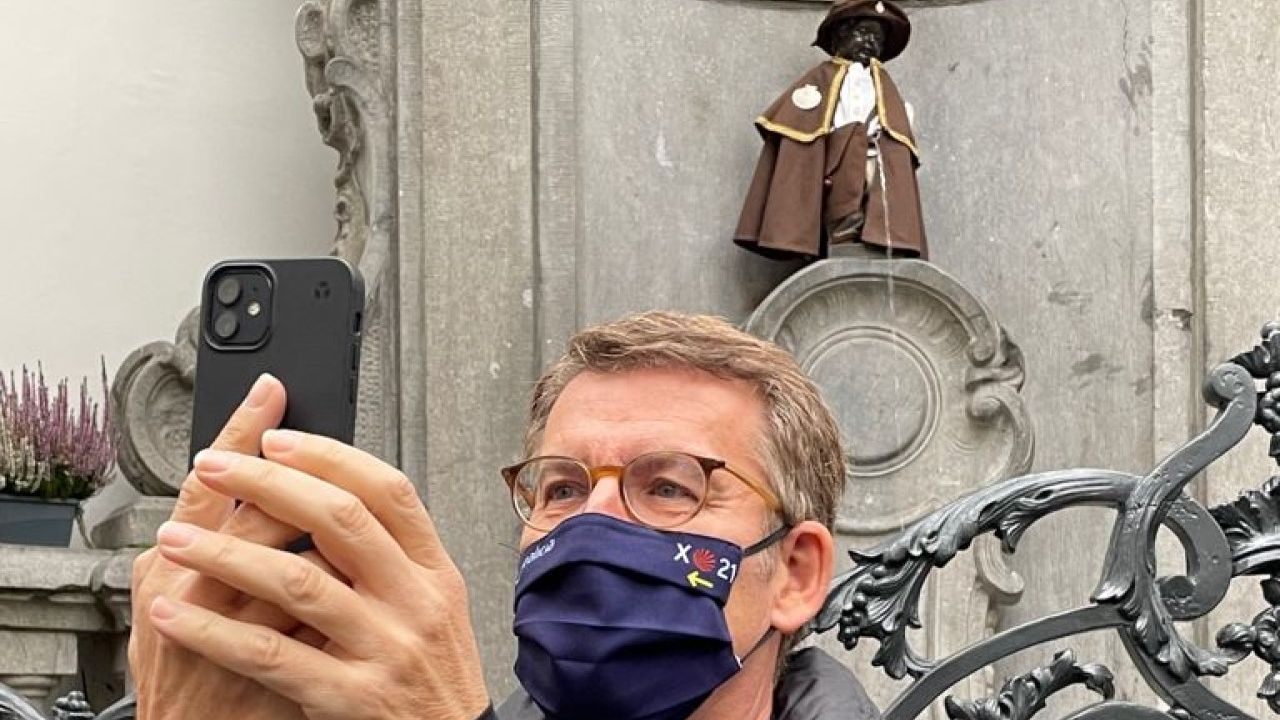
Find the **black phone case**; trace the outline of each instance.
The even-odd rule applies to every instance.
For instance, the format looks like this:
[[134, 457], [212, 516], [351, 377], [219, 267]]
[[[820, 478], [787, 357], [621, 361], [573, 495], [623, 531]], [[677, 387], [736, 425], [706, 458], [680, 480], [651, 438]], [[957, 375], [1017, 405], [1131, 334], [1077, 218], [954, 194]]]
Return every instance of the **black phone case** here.
[[[214, 266], [206, 276], [202, 288], [199, 338], [191, 435], [190, 458], [211, 444], [261, 373], [271, 373], [284, 384], [287, 394], [287, 409], [280, 427], [324, 435], [350, 444], [354, 433], [364, 294], [363, 281], [357, 270], [340, 258], [326, 257], [301, 259], [227, 261]], [[255, 266], [267, 270], [273, 293], [269, 331], [263, 342], [254, 349], [222, 349], [210, 335], [206, 319], [216, 292], [211, 283], [221, 268]]]

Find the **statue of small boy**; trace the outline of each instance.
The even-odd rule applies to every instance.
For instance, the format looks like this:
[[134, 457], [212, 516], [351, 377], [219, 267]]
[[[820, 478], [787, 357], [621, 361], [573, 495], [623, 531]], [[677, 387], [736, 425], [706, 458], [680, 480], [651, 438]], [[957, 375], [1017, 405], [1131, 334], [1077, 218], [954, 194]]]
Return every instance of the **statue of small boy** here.
[[832, 56], [799, 79], [755, 121], [764, 144], [734, 238], [736, 244], [771, 258], [825, 258], [833, 245], [858, 242], [884, 255], [928, 258], [915, 171], [919, 155], [910, 120], [910, 111], [882, 64], [901, 54], [909, 40], [911, 27], [906, 14], [890, 0], [841, 0], [833, 6], [819, 28], [814, 44]]

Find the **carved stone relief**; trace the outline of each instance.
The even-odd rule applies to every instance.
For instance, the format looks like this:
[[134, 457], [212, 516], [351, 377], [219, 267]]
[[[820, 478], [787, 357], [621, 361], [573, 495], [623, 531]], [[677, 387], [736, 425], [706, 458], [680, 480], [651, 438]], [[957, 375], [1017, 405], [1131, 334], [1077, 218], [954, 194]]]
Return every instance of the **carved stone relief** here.
[[961, 478], [1001, 479], [1025, 472], [1034, 450], [1031, 427], [1018, 392], [1023, 379], [1022, 355], [976, 298], [953, 279], [929, 263], [908, 260], [878, 261], [846, 258], [814, 264], [781, 285], [748, 320], [747, 330], [775, 341], [795, 354], [802, 368], [820, 385], [838, 417], [847, 447], [849, 491], [837, 521], [837, 531], [857, 535], [875, 535], [901, 529], [975, 482]]
[[296, 40], [305, 63], [305, 76], [323, 141], [339, 153], [339, 166], [335, 177], [337, 230], [333, 252], [358, 267], [366, 283], [366, 305], [356, 444], [392, 461], [398, 455], [396, 279], [393, 248], [395, 233], [395, 145], [392, 103], [394, 63], [389, 61], [394, 49], [391, 3], [377, 0], [306, 0], [297, 13]]
[[160, 341], [147, 344], [131, 353], [116, 373], [112, 389], [112, 401], [120, 417], [121, 440], [118, 458], [120, 469], [127, 480], [144, 495], [176, 495], [186, 470], [196, 351], [198, 313], [193, 310], [182, 322], [172, 343]]
[[[836, 522], [836, 531], [859, 544], [887, 537], [969, 491], [1029, 471], [1034, 447], [1032, 427], [1019, 393], [1023, 379], [1022, 355], [982, 303], [950, 276], [928, 262], [844, 257], [820, 261], [796, 273], [773, 292], [748, 320], [745, 329], [787, 347], [820, 387], [839, 420], [847, 449], [847, 488]], [[965, 565], [948, 576], [930, 577], [924, 591], [925, 636], [922, 643], [931, 657], [941, 657], [994, 632], [1000, 606], [1018, 600], [1023, 585], [995, 544], [979, 542], [973, 557], [959, 558]], [[966, 690], [978, 698], [994, 693], [992, 672], [972, 677]], [[892, 696], [891, 686], [881, 678], [863, 675], [877, 699]], [[933, 717], [944, 717], [938, 704]]]

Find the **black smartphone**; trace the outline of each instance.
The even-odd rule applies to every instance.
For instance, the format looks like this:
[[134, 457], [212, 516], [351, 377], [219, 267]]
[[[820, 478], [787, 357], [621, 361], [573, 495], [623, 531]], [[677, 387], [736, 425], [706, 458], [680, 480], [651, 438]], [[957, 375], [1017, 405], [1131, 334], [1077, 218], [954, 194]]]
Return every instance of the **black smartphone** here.
[[324, 435], [350, 444], [354, 433], [364, 296], [363, 282], [357, 270], [340, 258], [323, 257], [302, 259], [225, 261], [210, 269], [203, 282], [189, 460], [211, 444], [261, 373], [271, 373], [283, 383], [289, 396], [281, 427]]

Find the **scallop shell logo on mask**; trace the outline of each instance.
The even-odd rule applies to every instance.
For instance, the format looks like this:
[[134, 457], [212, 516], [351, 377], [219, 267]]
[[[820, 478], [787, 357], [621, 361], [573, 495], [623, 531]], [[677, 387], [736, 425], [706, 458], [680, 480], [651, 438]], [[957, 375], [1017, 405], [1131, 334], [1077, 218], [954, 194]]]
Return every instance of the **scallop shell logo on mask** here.
[[792, 94], [791, 99], [793, 103], [798, 109], [807, 111], [815, 108], [822, 102], [822, 95], [815, 85], [807, 84], [802, 87], [795, 90]]

